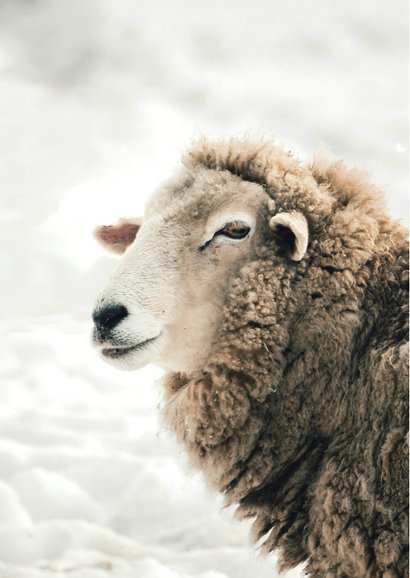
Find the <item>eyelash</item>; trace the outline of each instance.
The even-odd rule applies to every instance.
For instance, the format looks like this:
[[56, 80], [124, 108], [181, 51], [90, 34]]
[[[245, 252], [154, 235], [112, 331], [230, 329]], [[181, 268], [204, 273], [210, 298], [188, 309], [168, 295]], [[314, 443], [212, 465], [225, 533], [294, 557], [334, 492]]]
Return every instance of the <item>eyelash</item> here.
[[[228, 223], [214, 234], [214, 237], [219, 235], [223, 235], [229, 238], [239, 240], [239, 239], [243, 239], [249, 234], [250, 228], [249, 226], [244, 223], [237, 221], [238, 222], [234, 222]], [[245, 231], [245, 234], [238, 236], [232, 235], [224, 231], [228, 229], [228, 227], [232, 227], [234, 229]]]
[[[210, 239], [202, 246], [200, 248], [201, 251], [205, 250], [214, 239], [218, 236], [224, 236], [230, 239], [237, 240], [241, 240], [245, 239], [248, 235], [250, 231], [250, 227], [246, 224], [240, 221], [232, 221], [234, 222], [227, 223], [220, 229], [215, 232], [211, 239]], [[226, 230], [229, 226], [235, 228], [235, 225], [237, 229], [242, 229], [246, 232], [241, 236], [236, 237], [233, 235], [227, 234]]]

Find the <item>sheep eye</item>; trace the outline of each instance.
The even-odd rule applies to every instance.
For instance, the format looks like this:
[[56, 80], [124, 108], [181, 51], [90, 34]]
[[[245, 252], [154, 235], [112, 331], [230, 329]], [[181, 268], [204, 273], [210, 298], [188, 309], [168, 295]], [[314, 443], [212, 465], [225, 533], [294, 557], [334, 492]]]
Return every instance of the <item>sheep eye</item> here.
[[246, 237], [250, 231], [250, 227], [244, 223], [240, 222], [232, 222], [227, 224], [221, 229], [216, 232], [214, 236], [222, 235], [232, 239], [242, 239]]
[[217, 230], [211, 238], [203, 245], [198, 249], [203, 252], [212, 242], [215, 237], [224, 236], [234, 240], [240, 240], [245, 238], [249, 234], [251, 227], [245, 223], [241, 221], [236, 221], [225, 224], [221, 229]]

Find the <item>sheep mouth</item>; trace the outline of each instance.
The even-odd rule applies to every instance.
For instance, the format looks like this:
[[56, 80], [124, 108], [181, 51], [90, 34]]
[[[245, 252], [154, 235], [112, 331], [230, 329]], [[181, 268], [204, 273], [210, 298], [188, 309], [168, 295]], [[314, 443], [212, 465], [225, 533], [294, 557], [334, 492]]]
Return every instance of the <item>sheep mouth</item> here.
[[158, 335], [157, 337], [151, 338], [148, 339], [132, 346], [106, 347], [102, 348], [101, 352], [103, 356], [111, 358], [117, 358], [124, 357], [130, 353], [133, 352], [144, 349], [151, 342], [157, 339]]

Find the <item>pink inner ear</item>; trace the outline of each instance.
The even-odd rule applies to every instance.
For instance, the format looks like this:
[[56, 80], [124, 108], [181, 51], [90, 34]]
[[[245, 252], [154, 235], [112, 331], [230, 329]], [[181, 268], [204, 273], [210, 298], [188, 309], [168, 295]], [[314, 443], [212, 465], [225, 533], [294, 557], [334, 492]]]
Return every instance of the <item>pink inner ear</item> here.
[[116, 245], [118, 244], [128, 246], [133, 242], [140, 227], [140, 225], [135, 223], [121, 223], [123, 224], [108, 226], [103, 226], [99, 228], [98, 232], [98, 236], [100, 240], [108, 245]]

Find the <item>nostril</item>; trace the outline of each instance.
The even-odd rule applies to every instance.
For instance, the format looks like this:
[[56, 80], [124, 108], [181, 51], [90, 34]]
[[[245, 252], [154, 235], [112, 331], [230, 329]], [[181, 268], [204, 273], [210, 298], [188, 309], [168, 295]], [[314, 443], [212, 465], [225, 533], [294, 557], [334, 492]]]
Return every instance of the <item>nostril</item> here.
[[125, 306], [117, 304], [105, 306], [103, 309], [95, 310], [92, 316], [95, 324], [99, 329], [103, 329], [108, 330], [112, 329], [123, 319], [129, 314]]

